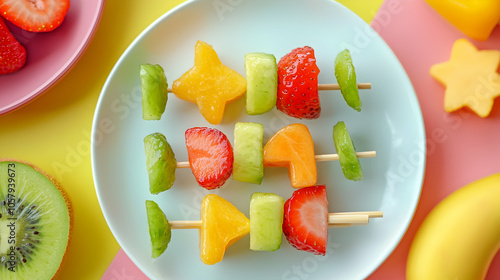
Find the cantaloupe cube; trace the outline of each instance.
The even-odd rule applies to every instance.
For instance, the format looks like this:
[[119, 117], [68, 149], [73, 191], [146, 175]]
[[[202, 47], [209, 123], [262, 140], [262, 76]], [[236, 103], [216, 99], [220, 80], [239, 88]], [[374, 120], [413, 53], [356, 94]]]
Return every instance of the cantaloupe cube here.
[[277, 166], [288, 167], [290, 183], [293, 187], [298, 188], [307, 187], [315, 185], [317, 180], [317, 170], [315, 158], [313, 140], [307, 127], [299, 123], [295, 123], [284, 127], [271, 137], [263, 149], [263, 160], [265, 166]]

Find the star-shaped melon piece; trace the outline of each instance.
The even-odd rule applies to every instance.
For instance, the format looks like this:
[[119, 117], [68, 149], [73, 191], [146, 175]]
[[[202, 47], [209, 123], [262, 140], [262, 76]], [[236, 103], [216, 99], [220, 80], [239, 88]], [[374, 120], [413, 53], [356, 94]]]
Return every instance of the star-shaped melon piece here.
[[446, 87], [444, 102], [444, 109], [448, 112], [452, 112], [465, 106], [468, 107], [481, 117], [487, 117], [491, 111], [495, 97], [500, 96], [500, 76], [497, 71], [500, 63], [500, 51], [492, 50], [483, 50], [479, 51], [474, 45], [465, 39], [459, 39], [454, 43], [449, 61], [433, 65], [430, 70], [430, 75]]
[[208, 122], [212, 124], [219, 124], [222, 120], [226, 103], [232, 102], [246, 93], [246, 79], [236, 71], [222, 64], [217, 54], [212, 46], [202, 41], [198, 41], [195, 47], [195, 62], [193, 67], [172, 83], [172, 92], [180, 98], [197, 104], [201, 113]]

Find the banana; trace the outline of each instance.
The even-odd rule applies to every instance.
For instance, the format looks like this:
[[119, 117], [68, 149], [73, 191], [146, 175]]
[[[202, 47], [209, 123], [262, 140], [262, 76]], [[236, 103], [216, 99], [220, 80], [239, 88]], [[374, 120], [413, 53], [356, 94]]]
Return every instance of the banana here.
[[406, 275], [408, 280], [430, 280], [484, 279], [493, 258], [500, 247], [500, 172], [480, 179], [465, 186], [451, 194], [440, 202], [428, 215], [418, 230], [411, 244], [407, 262]]

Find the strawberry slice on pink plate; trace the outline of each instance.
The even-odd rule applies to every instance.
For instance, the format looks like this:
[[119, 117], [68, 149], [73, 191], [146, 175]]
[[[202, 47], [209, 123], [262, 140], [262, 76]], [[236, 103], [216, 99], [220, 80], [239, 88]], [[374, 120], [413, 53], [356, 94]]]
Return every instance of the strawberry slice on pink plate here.
[[32, 32], [48, 32], [53, 30], [60, 26], [64, 19], [70, 6], [70, 0], [64, 0], [0, 0], [0, 13], [3, 17], [23, 29]]
[[26, 59], [26, 52], [23, 46], [16, 40], [7, 27], [2, 18], [0, 18], [0, 74], [8, 74], [17, 71], [24, 66]]
[[[50, 11], [53, 4], [60, 0], [39, 0], [35, 1], [23, 0], [0, 0], [1, 14], [8, 28], [13, 35], [26, 50], [27, 54], [25, 65], [17, 71], [6, 75], [0, 75], [0, 115], [10, 112], [27, 104], [46, 91], [63, 77], [79, 59], [85, 50], [93, 36], [101, 16], [105, 0], [72, 1], [68, 11], [58, 27], [49, 32], [30, 32], [19, 27], [13, 22], [9, 20], [9, 14], [15, 11], [24, 11], [20, 9], [13, 9], [19, 5], [25, 9], [27, 5], [37, 5], [46, 9], [37, 13], [44, 15], [39, 18], [50, 18], [49, 14], [56, 12]], [[4, 10], [11, 6], [10, 13]]]

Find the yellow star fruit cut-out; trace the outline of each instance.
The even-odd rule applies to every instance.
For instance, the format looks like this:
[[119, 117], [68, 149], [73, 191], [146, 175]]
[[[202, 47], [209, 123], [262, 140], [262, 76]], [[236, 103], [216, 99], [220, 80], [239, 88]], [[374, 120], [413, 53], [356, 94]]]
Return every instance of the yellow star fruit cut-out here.
[[469, 107], [478, 115], [483, 118], [488, 116], [492, 110], [494, 99], [500, 95], [500, 76], [497, 71], [500, 64], [500, 51], [492, 50], [483, 50], [479, 51], [474, 45], [465, 39], [459, 39], [454, 43], [449, 60], [442, 63], [433, 65], [430, 69], [430, 75], [446, 87], [444, 102], [444, 109], [448, 112], [452, 112], [465, 106]]
[[236, 71], [222, 64], [217, 54], [212, 46], [202, 41], [198, 41], [195, 47], [195, 62], [193, 67], [172, 83], [172, 92], [180, 98], [197, 104], [200, 111], [204, 118], [211, 124], [219, 124], [222, 120], [226, 103], [232, 102], [246, 93], [246, 79]]

